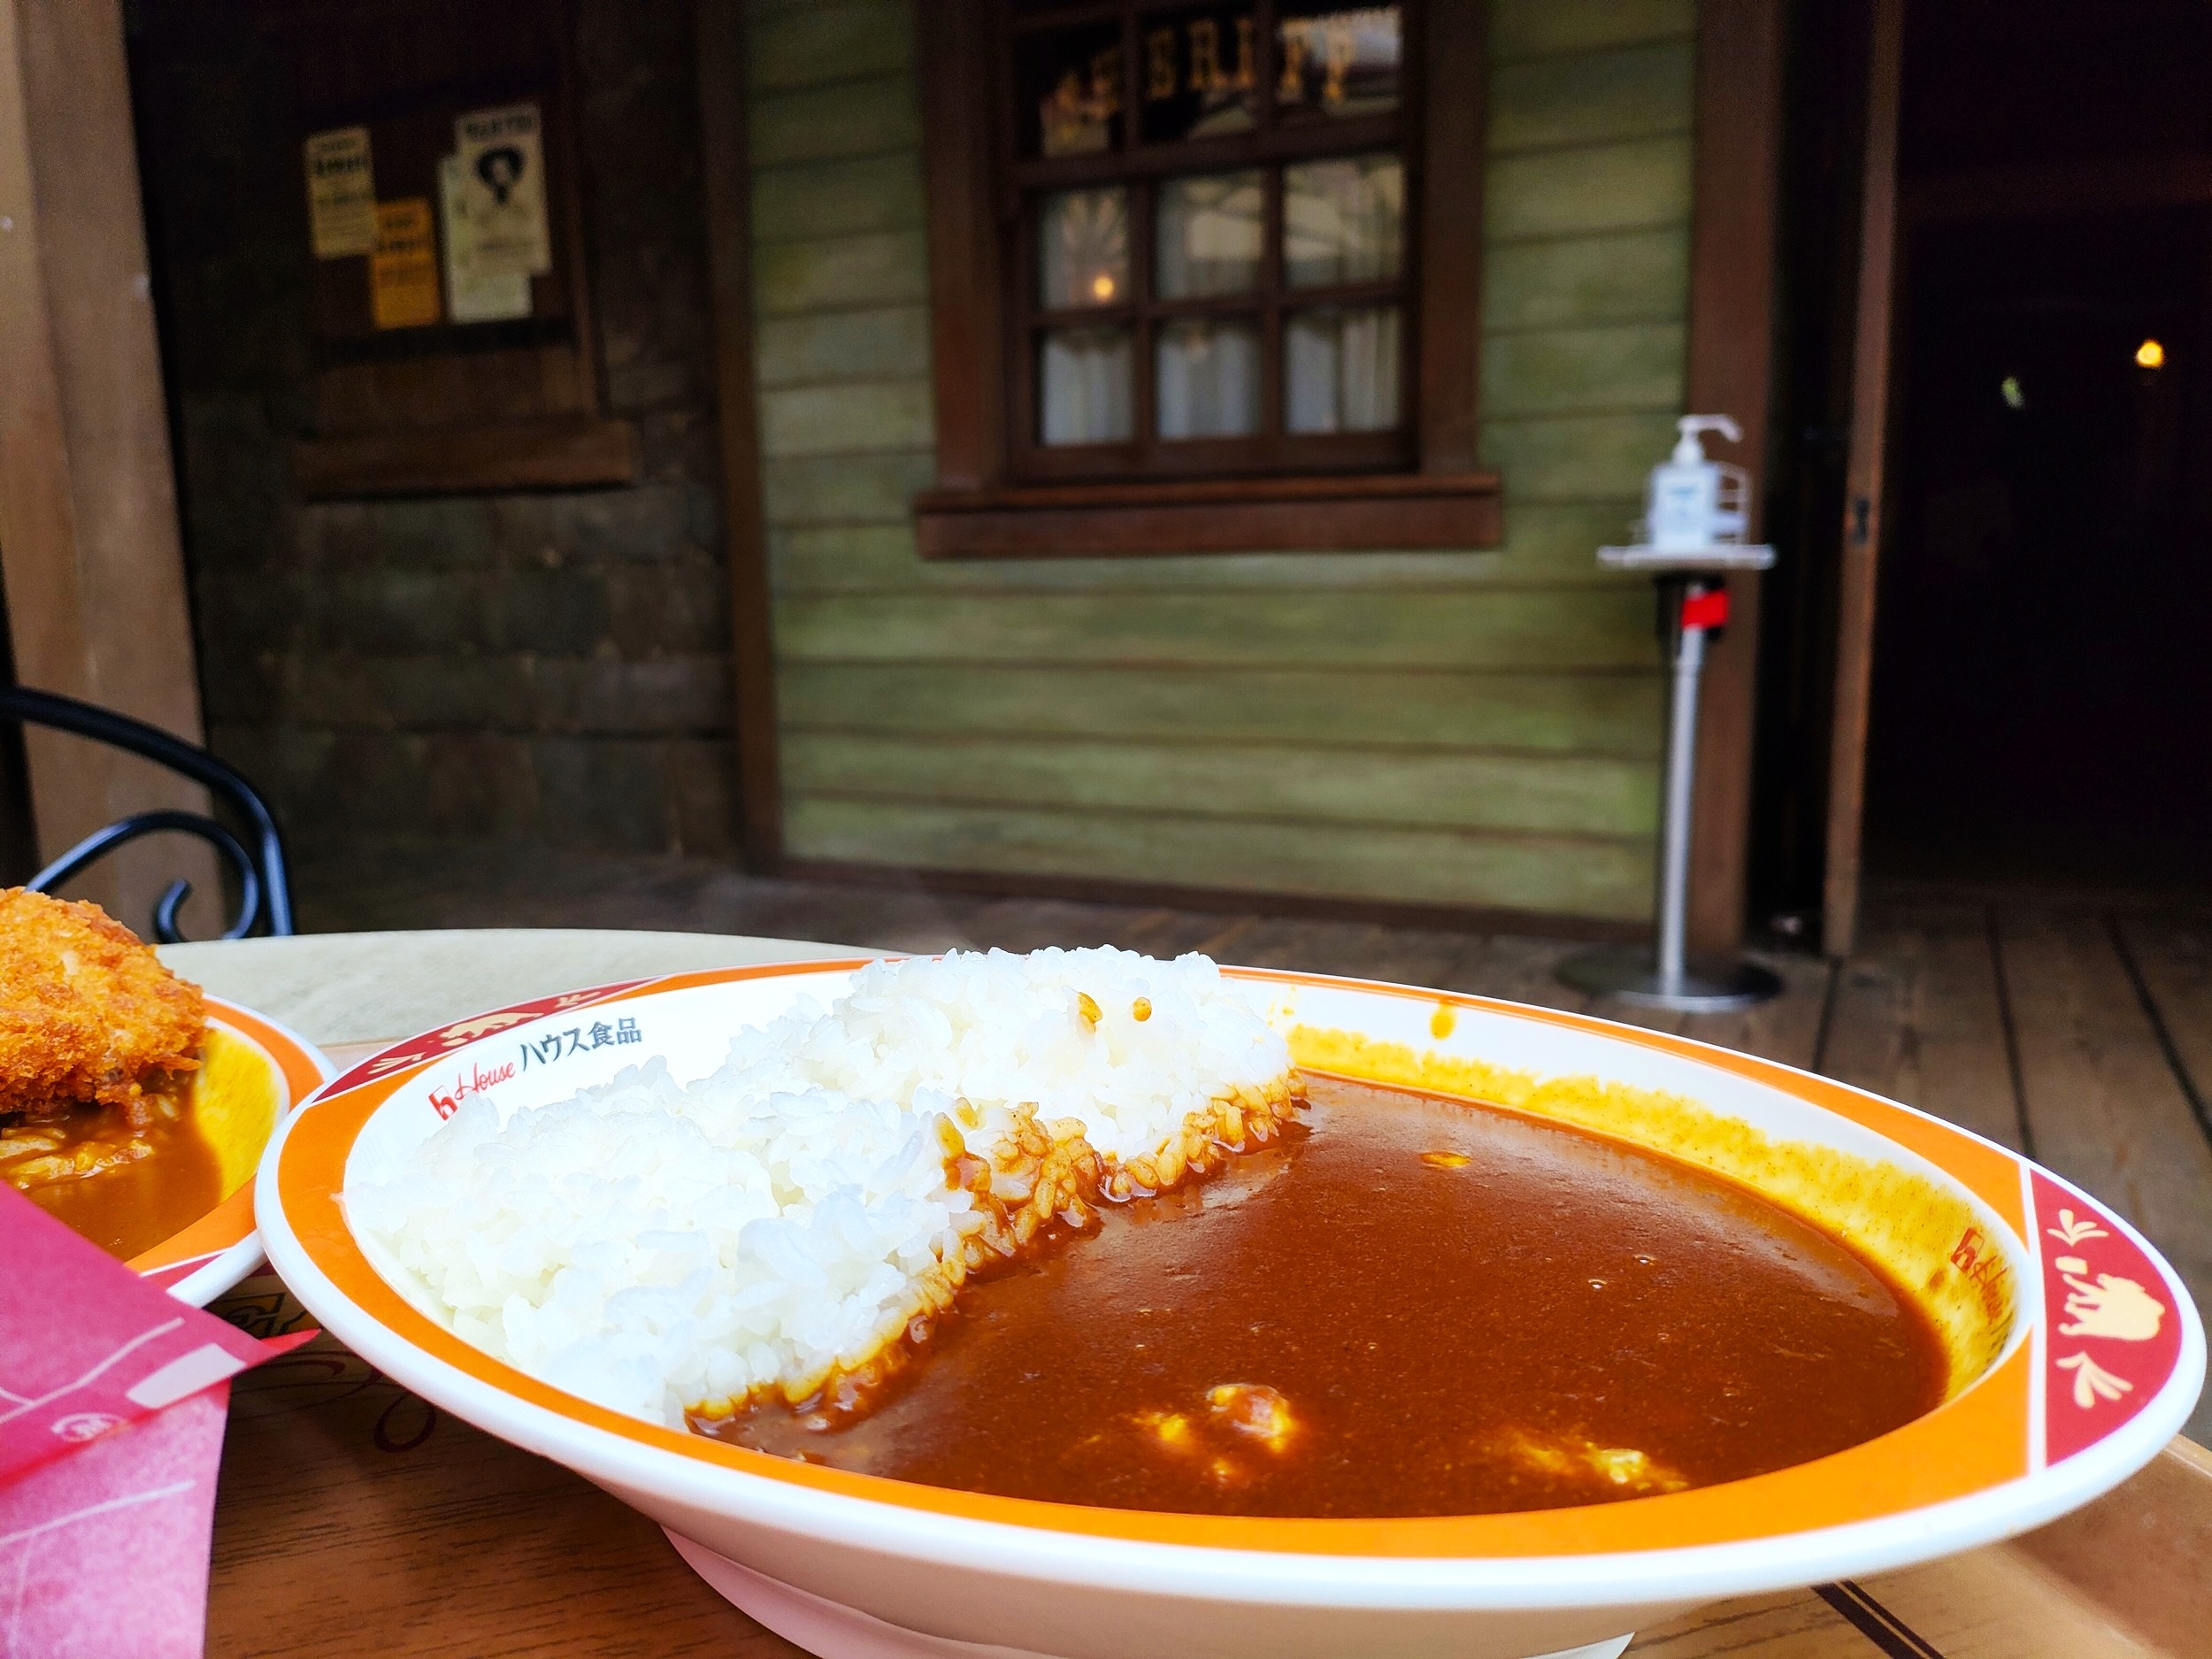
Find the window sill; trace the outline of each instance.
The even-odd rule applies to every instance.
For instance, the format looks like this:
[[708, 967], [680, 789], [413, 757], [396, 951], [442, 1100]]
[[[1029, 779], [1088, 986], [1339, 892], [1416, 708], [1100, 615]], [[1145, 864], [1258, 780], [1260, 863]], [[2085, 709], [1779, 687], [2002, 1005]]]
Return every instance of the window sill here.
[[302, 496], [311, 500], [404, 495], [459, 494], [506, 489], [557, 489], [634, 483], [641, 472], [637, 435], [630, 421], [566, 416], [444, 428], [403, 429], [298, 442], [293, 450], [295, 476]]
[[1496, 546], [1502, 538], [1498, 475], [1481, 472], [1451, 475], [1391, 474], [1222, 480], [1028, 486], [925, 493], [916, 498], [918, 549], [928, 559], [1128, 557], [1273, 551], [1387, 551], [1456, 549]]

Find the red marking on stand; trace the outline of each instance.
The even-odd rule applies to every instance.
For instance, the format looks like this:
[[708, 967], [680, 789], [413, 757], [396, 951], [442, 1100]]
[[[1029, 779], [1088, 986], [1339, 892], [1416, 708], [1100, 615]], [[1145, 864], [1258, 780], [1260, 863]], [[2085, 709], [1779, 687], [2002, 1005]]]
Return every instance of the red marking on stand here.
[[1727, 623], [1729, 612], [1728, 593], [1724, 588], [1686, 595], [1681, 606], [1681, 626], [1685, 628], [1717, 629]]

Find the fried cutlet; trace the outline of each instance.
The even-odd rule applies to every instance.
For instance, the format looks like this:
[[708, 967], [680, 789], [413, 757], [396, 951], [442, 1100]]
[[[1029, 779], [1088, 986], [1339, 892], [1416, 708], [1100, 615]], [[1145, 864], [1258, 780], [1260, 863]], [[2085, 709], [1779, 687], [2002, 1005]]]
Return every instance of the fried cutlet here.
[[200, 988], [173, 976], [134, 933], [90, 902], [59, 901], [20, 888], [0, 890], [0, 1118], [49, 1119], [88, 1104], [134, 1108], [146, 1090], [195, 1067], [204, 1026], [204, 1003]]

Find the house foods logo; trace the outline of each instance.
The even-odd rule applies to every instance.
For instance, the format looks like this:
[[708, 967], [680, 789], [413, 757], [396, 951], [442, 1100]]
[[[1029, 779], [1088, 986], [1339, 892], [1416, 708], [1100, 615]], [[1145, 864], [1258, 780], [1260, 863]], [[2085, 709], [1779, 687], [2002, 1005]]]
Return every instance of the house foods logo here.
[[483, 1093], [536, 1066], [543, 1067], [573, 1056], [588, 1054], [596, 1049], [643, 1044], [643, 1033], [634, 1018], [618, 1018], [614, 1022], [595, 1021], [526, 1039], [518, 1045], [515, 1059], [488, 1064], [472, 1064], [448, 1087], [430, 1086], [426, 1095], [442, 1120], [451, 1118], [465, 1100]]
[[516, 1076], [517, 1067], [513, 1062], [506, 1062], [487, 1069], [472, 1064], [467, 1072], [457, 1077], [451, 1086], [442, 1089], [433, 1084], [427, 1091], [427, 1099], [442, 1120], [451, 1118], [465, 1099], [481, 1093]]

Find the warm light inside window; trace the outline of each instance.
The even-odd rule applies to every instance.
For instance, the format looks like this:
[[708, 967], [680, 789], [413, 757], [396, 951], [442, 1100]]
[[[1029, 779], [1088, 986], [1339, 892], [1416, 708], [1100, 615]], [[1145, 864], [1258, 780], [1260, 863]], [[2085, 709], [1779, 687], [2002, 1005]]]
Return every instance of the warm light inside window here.
[[2162, 366], [2165, 360], [2165, 350], [2161, 342], [2154, 338], [2146, 338], [2135, 351], [2134, 361], [2139, 366], [2146, 369], [2157, 369]]
[[1102, 272], [1094, 277], [1091, 285], [1091, 291], [1094, 298], [1102, 303], [1109, 302], [1115, 296], [1117, 286], [1114, 277], [1109, 273]]

